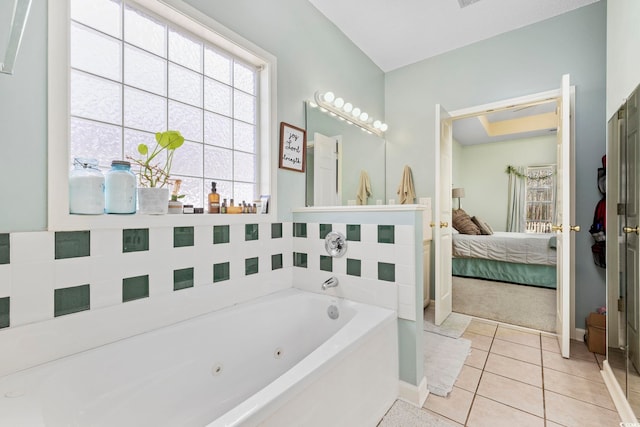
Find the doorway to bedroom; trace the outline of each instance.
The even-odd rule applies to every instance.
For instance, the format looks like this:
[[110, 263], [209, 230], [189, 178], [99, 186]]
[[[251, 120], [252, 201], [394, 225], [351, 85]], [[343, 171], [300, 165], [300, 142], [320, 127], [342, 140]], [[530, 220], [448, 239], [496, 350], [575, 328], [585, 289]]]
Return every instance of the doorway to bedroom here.
[[452, 120], [453, 143], [452, 150], [452, 311], [547, 332], [556, 332], [556, 253], [555, 234], [551, 228], [556, 214], [557, 103], [555, 98], [471, 115]]

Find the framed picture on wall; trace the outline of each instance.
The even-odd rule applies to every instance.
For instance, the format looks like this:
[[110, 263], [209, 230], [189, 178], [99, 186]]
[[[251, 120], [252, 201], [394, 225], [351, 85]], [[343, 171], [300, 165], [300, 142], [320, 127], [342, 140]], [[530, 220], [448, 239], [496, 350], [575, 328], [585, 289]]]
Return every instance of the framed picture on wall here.
[[281, 121], [280, 132], [280, 144], [279, 167], [283, 169], [287, 169], [299, 172], [305, 172], [306, 166], [306, 131], [302, 129]]

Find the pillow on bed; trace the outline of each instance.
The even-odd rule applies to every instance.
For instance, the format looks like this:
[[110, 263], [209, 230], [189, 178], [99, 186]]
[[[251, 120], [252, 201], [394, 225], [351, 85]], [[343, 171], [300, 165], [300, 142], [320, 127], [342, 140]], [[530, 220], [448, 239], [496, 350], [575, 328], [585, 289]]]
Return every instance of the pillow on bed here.
[[473, 223], [477, 225], [482, 235], [491, 235], [493, 234], [493, 230], [489, 224], [485, 221], [475, 216], [474, 216], [470, 219], [474, 222]]
[[481, 232], [477, 225], [473, 222], [471, 218], [465, 211], [461, 209], [457, 209], [452, 212], [452, 226], [462, 234], [476, 235], [480, 235]]

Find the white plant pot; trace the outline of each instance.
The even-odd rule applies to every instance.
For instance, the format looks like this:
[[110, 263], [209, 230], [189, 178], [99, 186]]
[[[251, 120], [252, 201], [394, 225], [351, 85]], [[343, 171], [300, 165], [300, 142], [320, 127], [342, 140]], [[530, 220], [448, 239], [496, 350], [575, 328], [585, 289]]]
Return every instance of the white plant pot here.
[[138, 187], [138, 213], [143, 214], [166, 214], [168, 210], [169, 192], [169, 188], [148, 188]]

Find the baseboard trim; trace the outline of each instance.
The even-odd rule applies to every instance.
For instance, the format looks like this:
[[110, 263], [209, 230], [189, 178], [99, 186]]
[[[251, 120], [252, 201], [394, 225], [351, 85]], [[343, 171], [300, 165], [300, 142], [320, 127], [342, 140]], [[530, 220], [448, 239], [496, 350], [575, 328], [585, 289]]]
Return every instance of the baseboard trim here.
[[584, 341], [584, 338], [586, 331], [585, 329], [577, 328], [576, 327], [573, 331], [572, 339], [580, 341]]
[[603, 360], [603, 368], [601, 373], [610, 395], [621, 419], [623, 423], [637, 423], [638, 421], [623, 392], [607, 360]]
[[398, 398], [409, 403], [419, 407], [422, 407], [428, 396], [429, 392], [427, 388], [427, 380], [424, 376], [418, 386], [406, 382], [401, 380], [399, 382], [399, 394]]

